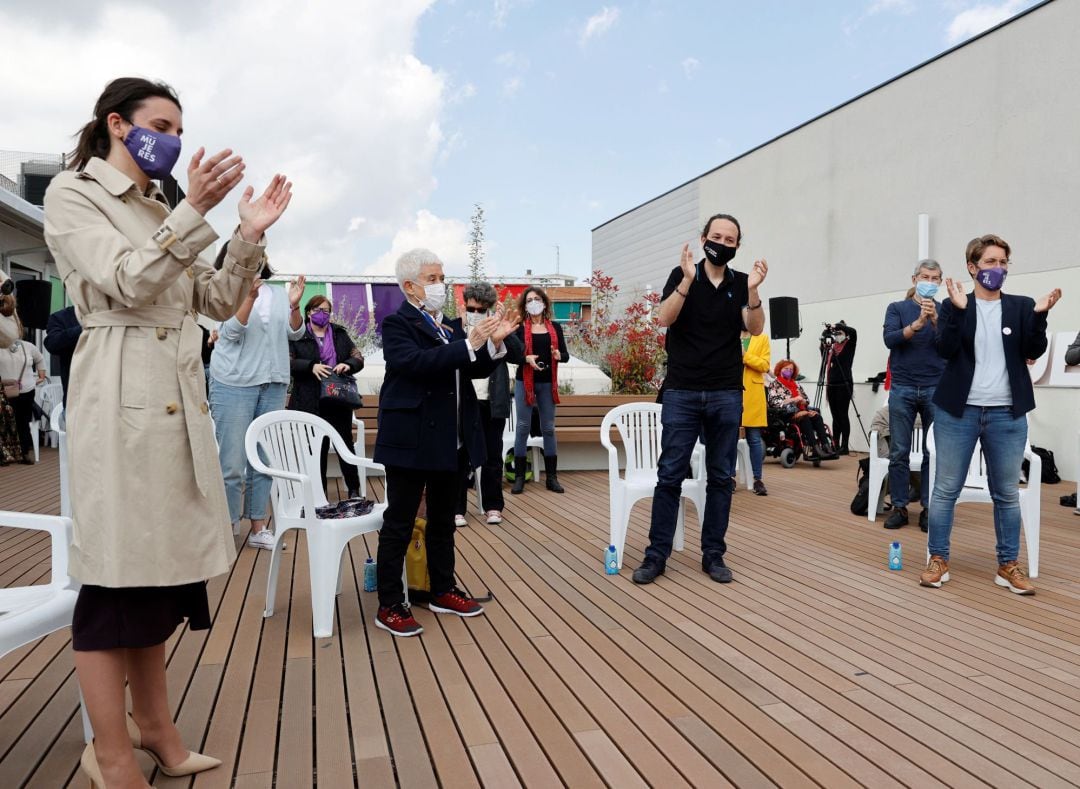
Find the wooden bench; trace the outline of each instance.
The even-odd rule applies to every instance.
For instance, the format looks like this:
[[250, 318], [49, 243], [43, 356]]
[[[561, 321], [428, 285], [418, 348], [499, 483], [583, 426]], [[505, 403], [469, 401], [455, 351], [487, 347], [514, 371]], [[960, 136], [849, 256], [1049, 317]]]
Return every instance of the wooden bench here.
[[[599, 429], [605, 415], [615, 406], [635, 402], [653, 402], [655, 398], [645, 395], [563, 395], [556, 411], [556, 433], [558, 442], [575, 444], [594, 443], [599, 444]], [[363, 395], [364, 406], [356, 411], [356, 416], [365, 423], [365, 444], [368, 456], [373, 449], [377, 430], [378, 400], [377, 395]]]

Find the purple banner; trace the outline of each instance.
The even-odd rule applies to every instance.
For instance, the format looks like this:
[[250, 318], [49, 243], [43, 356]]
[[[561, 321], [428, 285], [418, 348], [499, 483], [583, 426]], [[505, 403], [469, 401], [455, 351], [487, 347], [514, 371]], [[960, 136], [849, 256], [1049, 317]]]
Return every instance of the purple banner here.
[[370, 307], [367, 297], [367, 290], [370, 286], [375, 314], [376, 326], [379, 327], [386, 316], [395, 312], [405, 300], [404, 295], [396, 283], [374, 283], [369, 286], [362, 283], [332, 283], [332, 290], [335, 315], [338, 320], [347, 325], [354, 325], [360, 333], [366, 329]]

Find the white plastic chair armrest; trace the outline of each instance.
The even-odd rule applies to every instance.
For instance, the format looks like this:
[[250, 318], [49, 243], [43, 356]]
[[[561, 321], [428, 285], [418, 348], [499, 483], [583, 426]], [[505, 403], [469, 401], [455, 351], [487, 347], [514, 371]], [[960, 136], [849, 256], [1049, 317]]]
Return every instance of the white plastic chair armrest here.
[[869, 447], [871, 459], [878, 459], [877, 449], [878, 443], [878, 430], [871, 430], [869, 436]]
[[0, 511], [0, 526], [30, 530], [47, 531], [51, 537], [51, 556], [52, 584], [66, 586], [70, 581], [67, 571], [69, 546], [72, 539], [72, 521], [65, 517], [6, 511]]

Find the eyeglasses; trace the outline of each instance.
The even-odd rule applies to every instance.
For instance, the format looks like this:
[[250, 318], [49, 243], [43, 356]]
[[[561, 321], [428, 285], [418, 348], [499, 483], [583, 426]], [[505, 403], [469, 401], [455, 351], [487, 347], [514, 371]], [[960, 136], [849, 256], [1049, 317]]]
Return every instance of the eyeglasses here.
[[312, 311], [311, 315], [312, 314], [330, 314], [330, 310], [323, 308], [317, 308]]
[[482, 307], [467, 307], [465, 308], [467, 313], [481, 314], [486, 313], [489, 309]]

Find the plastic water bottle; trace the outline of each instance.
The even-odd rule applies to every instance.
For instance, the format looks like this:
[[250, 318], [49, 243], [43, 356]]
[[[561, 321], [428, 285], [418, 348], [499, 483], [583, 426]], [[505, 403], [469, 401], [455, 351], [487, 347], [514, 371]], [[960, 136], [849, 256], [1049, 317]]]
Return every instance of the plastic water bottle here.
[[889, 555], [889, 570], [898, 571], [902, 570], [902, 554], [900, 542], [895, 541], [890, 544]]
[[616, 575], [619, 573], [618, 558], [617, 552], [614, 545], [609, 545], [606, 551], [605, 558], [605, 572], [609, 575]]
[[363, 589], [366, 592], [372, 592], [377, 591], [377, 565], [374, 559], [369, 557], [364, 564]]

